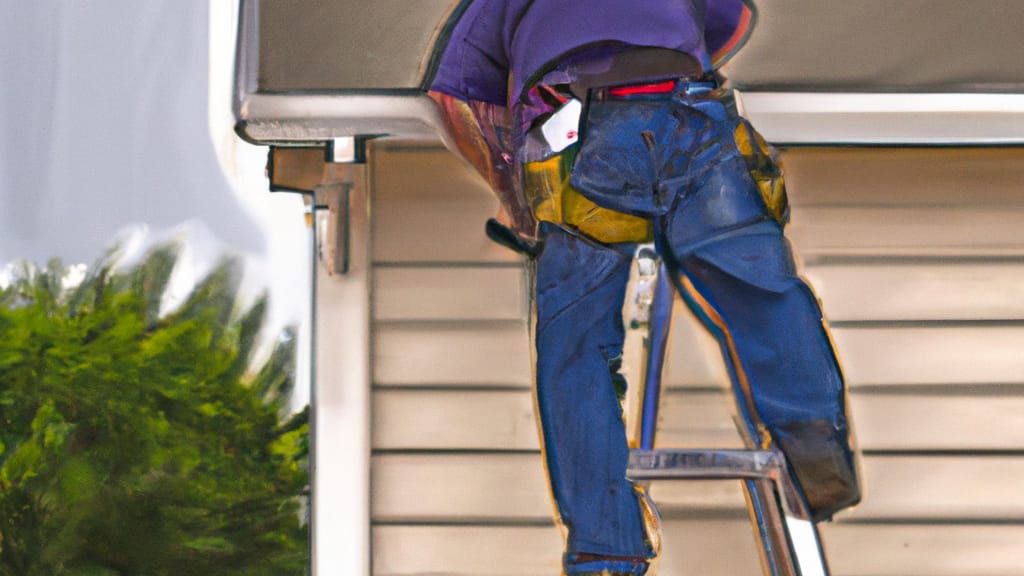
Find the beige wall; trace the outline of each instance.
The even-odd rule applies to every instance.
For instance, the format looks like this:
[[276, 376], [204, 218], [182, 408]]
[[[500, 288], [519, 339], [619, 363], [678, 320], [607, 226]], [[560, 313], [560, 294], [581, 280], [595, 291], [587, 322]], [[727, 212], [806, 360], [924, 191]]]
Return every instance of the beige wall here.
[[[835, 575], [1019, 575], [1019, 549], [1024, 537], [1024, 493], [1017, 488], [1024, 473], [1024, 236], [1024, 152], [998, 149], [803, 149], [786, 151], [793, 205], [792, 237], [830, 317], [850, 382], [854, 419], [863, 450], [867, 494], [863, 505], [822, 529]], [[381, 142], [372, 149], [369, 177], [372, 208], [372, 549], [374, 574], [532, 575], [557, 574], [560, 543], [543, 480], [531, 403], [526, 287], [522, 260], [485, 240], [482, 227], [495, 205], [481, 183], [459, 161], [437, 146]], [[739, 488], [728, 482], [659, 483], [653, 490], [667, 520], [662, 576], [759, 573]], [[678, 310], [659, 439], [664, 445], [737, 446], [715, 344]]]

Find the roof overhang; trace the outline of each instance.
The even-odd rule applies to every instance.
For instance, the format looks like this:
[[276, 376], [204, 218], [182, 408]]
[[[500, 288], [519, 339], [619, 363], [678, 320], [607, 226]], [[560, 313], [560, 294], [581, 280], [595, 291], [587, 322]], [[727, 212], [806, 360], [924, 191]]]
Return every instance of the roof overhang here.
[[[1024, 21], [1024, 3], [1014, 0], [989, 0], [983, 9], [962, 0], [759, 0], [759, 24], [746, 48], [727, 66], [726, 74], [741, 93], [745, 112], [769, 141], [785, 145], [1024, 145], [1024, 42], [1020, 41], [1019, 22]], [[447, 16], [460, 0], [376, 0], [368, 5], [364, 0], [241, 0], [235, 110], [240, 135], [256, 143], [307, 143], [364, 135], [389, 135], [412, 138], [436, 138], [440, 115], [422, 89], [430, 70], [429, 50]], [[381, 41], [380, 29], [402, 30]]]

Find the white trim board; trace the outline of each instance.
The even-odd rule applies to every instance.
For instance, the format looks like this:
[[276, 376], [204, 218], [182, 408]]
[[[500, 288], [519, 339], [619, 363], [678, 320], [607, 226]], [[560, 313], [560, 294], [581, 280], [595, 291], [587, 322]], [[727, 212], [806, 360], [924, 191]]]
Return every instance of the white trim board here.
[[[1024, 145], [1024, 94], [816, 93], [788, 92], [747, 92], [739, 94], [740, 107], [769, 142], [782, 145], [909, 145], [932, 146], [967, 145]], [[253, 141], [269, 143], [322, 141], [361, 134], [384, 134], [421, 139], [435, 137], [441, 122], [438, 110], [425, 94], [335, 94], [253, 94], [244, 99], [239, 110], [240, 130]]]
[[1024, 94], [920, 94], [747, 92], [739, 94], [741, 109], [767, 140], [777, 144], [790, 145], [832, 144], [865, 145], [1009, 145], [1024, 144]]

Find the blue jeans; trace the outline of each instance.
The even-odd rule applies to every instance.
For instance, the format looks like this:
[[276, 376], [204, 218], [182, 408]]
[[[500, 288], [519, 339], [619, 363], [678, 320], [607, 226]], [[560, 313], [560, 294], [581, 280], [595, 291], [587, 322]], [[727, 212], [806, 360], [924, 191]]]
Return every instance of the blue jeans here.
[[[845, 410], [845, 384], [815, 295], [797, 274], [789, 246], [784, 236], [785, 200], [768, 198], [754, 176], [773, 167], [757, 165], [737, 141], [738, 131], [750, 128], [731, 111], [728, 101], [682, 83], [673, 94], [590, 98], [570, 183], [599, 206], [652, 220], [656, 247], [665, 261], [675, 288], [720, 342], [749, 438], [757, 445], [781, 447], [818, 520], [860, 499]], [[569, 228], [543, 222], [540, 233], [544, 243], [536, 263], [536, 389], [546, 465], [560, 519], [567, 529], [566, 574], [589, 572], [594, 566], [574, 562], [578, 554], [648, 559], [656, 553], [645, 530], [639, 494], [625, 477], [628, 449], [621, 415], [618, 367], [624, 338], [621, 314], [633, 249], [631, 244], [601, 244]], [[642, 566], [609, 567], [622, 573], [642, 574]]]

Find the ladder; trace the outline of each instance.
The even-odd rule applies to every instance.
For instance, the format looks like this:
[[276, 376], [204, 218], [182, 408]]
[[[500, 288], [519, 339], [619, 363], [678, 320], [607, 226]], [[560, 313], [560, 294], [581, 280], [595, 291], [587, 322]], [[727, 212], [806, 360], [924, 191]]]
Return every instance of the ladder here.
[[784, 455], [777, 449], [760, 450], [692, 449], [653, 449], [663, 368], [671, 321], [674, 293], [664, 266], [650, 244], [637, 249], [638, 276], [637, 289], [641, 303], [640, 321], [650, 326], [645, 348], [646, 367], [640, 403], [640, 435], [638, 448], [631, 450], [627, 474], [632, 481], [711, 479], [736, 479], [742, 482], [754, 531], [759, 544], [762, 568], [765, 576], [829, 576], [829, 570], [816, 525], [811, 518], [804, 497], [789, 475]]

